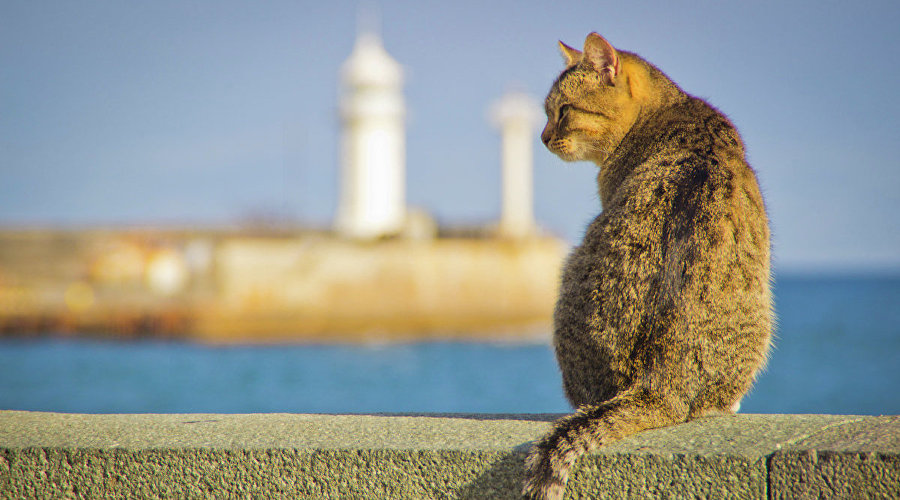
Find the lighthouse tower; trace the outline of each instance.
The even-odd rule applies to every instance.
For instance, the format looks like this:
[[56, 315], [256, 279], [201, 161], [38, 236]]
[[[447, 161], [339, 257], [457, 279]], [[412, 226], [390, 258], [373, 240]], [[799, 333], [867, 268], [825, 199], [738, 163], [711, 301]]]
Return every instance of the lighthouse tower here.
[[399, 233], [403, 228], [406, 217], [405, 192], [405, 107], [402, 92], [403, 75], [401, 66], [385, 51], [378, 35], [364, 32], [358, 36], [353, 51], [341, 70], [340, 118], [342, 131], [341, 148], [341, 176], [340, 199], [334, 228], [340, 236], [356, 239], [371, 239]]
[[490, 113], [491, 120], [501, 131], [502, 204], [501, 215], [498, 231], [501, 236], [513, 238], [525, 238], [534, 235], [536, 227], [533, 212], [533, 145], [535, 134], [535, 129], [541, 114], [540, 108], [531, 97], [518, 91], [507, 94], [492, 106]]

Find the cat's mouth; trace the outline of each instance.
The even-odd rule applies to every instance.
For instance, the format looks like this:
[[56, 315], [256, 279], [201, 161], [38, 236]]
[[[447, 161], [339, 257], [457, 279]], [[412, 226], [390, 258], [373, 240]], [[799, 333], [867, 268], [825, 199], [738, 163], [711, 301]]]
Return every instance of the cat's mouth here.
[[579, 160], [570, 141], [566, 139], [552, 139], [545, 144], [548, 150], [556, 155], [564, 161], [575, 161]]
[[589, 161], [593, 162], [599, 166], [606, 161], [609, 155], [608, 151], [595, 145], [591, 142], [570, 137], [549, 140], [546, 144], [546, 148], [561, 159], [568, 162]]
[[570, 138], [562, 138], [548, 141], [547, 149], [564, 161], [571, 162], [583, 161], [589, 159], [583, 146]]

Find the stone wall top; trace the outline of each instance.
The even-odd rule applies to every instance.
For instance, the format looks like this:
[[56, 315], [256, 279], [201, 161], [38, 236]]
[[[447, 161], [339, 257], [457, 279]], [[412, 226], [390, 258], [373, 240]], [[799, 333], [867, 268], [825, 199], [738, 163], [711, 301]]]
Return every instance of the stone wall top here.
[[[524, 456], [531, 442], [547, 432], [557, 415], [449, 414], [365, 415], [244, 414], [93, 415], [0, 411], [0, 497], [66, 496], [174, 496], [211, 497], [230, 494], [273, 497], [476, 498], [516, 498], [522, 478]], [[706, 418], [676, 426], [644, 432], [604, 447], [579, 462], [568, 487], [572, 497], [686, 495], [773, 498], [805, 496], [895, 497], [900, 491], [900, 416], [788, 415], [738, 415]]]

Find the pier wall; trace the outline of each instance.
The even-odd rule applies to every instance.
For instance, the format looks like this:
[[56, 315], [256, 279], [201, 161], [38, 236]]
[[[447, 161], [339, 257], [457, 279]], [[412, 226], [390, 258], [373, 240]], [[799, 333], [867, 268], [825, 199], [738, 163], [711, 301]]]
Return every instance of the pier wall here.
[[560, 268], [569, 246], [555, 238], [543, 236], [515, 239], [489, 236], [416, 238], [393, 238], [364, 242], [340, 239], [329, 233], [312, 231], [262, 235], [223, 231], [132, 230], [0, 231], [0, 335], [54, 334], [163, 337], [212, 342], [347, 341], [392, 339], [518, 337], [548, 332], [559, 281]]
[[[227, 497], [284, 498], [518, 498], [525, 454], [530, 444], [546, 432], [557, 415], [443, 414], [396, 415], [196, 414], [164, 415], [87, 415], [0, 411], [0, 498], [118, 497], [141, 498], [216, 498]], [[644, 432], [604, 447], [579, 461], [570, 482], [567, 498], [897, 498], [900, 487], [900, 416], [738, 415], [707, 418], [676, 426]]]
[[519, 335], [530, 327], [535, 331], [548, 332], [558, 288], [560, 270], [567, 248], [561, 241], [547, 237], [524, 240], [483, 239], [432, 239], [421, 241], [390, 240], [371, 243], [358, 243], [326, 238], [285, 241], [241, 239], [222, 243], [217, 251], [218, 300], [216, 307], [199, 316], [195, 330], [198, 336], [225, 340], [249, 335], [277, 340], [280, 336], [331, 339], [336, 335], [344, 339], [380, 337], [431, 336], [446, 338], [473, 332]]

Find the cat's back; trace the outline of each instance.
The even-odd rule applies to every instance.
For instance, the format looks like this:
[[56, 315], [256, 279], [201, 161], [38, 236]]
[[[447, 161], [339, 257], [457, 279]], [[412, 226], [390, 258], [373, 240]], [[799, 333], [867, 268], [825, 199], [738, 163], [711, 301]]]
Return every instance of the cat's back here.
[[[645, 122], [624, 140], [614, 157], [599, 174], [601, 193], [604, 181], [619, 184], [603, 199], [603, 210], [589, 226], [581, 244], [574, 249], [565, 266], [556, 314], [557, 346], [563, 364], [572, 364], [566, 391], [578, 401], [602, 400], [628, 384], [638, 373], [629, 358], [643, 348], [665, 358], [676, 350], [670, 342], [683, 343], [687, 347], [703, 340], [703, 324], [715, 319], [716, 328], [744, 329], [752, 345], [728, 347], [758, 351], [767, 345], [770, 329], [769, 262], [769, 235], [766, 215], [755, 174], [746, 161], [738, 133], [727, 118], [702, 100], [691, 98]], [[585, 349], [598, 350], [609, 363], [579, 363]], [[665, 338], [653, 338], [653, 331], [664, 333]], [[589, 383], [599, 378], [610, 383]], [[725, 326], [720, 318], [735, 324]], [[624, 368], [610, 371], [609, 365]]]
[[[746, 160], [743, 144], [737, 131], [728, 118], [703, 100], [687, 96], [684, 100], [649, 117], [627, 136], [608, 165], [598, 175], [599, 184], [616, 184], [603, 199], [604, 211], [596, 221], [598, 226], [616, 226], [622, 233], [599, 235], [614, 238], [637, 238], [646, 242], [658, 242], [662, 251], [666, 246], [696, 233], [702, 233], [713, 238], [709, 241], [693, 240], [694, 245], [716, 247], [721, 243], [715, 236], [726, 225], [732, 223], [767, 231], [767, 218], [755, 173]], [[590, 230], [587, 237], [595, 236]]]
[[768, 224], [755, 174], [745, 159], [743, 145], [735, 128], [725, 116], [702, 100], [686, 96], [684, 101], [647, 118], [628, 135], [597, 176], [603, 209], [588, 227], [582, 242], [573, 251], [566, 265], [563, 281], [563, 293], [570, 292], [581, 301], [586, 300], [585, 287], [595, 290], [590, 296], [621, 297], [617, 303], [607, 303], [604, 310], [619, 309], [628, 310], [654, 287], [666, 286], [670, 292], [684, 284], [679, 275], [702, 273], [707, 277], [731, 255], [733, 265], [742, 261], [735, 246], [746, 236], [752, 236], [754, 249], [743, 249], [743, 255], [758, 255], [760, 264], [768, 254]]

